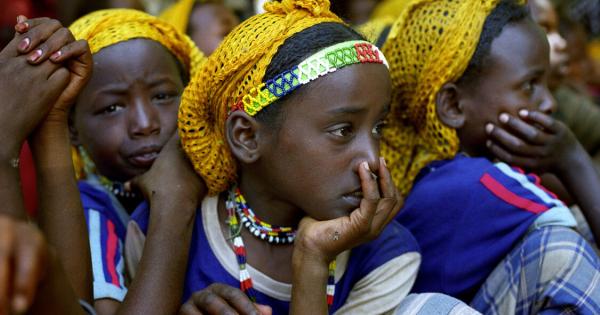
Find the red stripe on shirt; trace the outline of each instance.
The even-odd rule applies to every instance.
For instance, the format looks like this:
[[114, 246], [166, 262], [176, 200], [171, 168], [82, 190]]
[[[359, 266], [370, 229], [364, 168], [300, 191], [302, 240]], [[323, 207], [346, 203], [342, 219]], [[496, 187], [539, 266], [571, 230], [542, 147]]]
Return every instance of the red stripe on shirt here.
[[115, 263], [114, 259], [117, 253], [117, 247], [118, 239], [116, 234], [114, 225], [111, 221], [107, 221], [108, 238], [107, 239], [107, 268], [111, 277], [111, 283], [119, 287], [120, 287], [119, 279], [117, 275]]
[[548, 207], [542, 204], [537, 203], [528, 199], [521, 197], [510, 191], [488, 174], [484, 174], [479, 181], [496, 196], [506, 202], [518, 208], [537, 214], [548, 210]]

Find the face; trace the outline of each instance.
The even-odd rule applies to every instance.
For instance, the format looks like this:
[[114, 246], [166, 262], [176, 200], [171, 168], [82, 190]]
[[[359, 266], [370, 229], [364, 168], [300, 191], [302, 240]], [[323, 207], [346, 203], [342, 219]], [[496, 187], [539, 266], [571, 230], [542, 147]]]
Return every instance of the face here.
[[359, 207], [362, 194], [358, 171], [359, 164], [364, 161], [368, 162], [372, 171], [376, 173], [379, 165], [379, 144], [385, 117], [389, 109], [391, 86], [387, 67], [377, 64], [361, 64], [347, 67], [312, 82], [305, 86], [283, 104], [283, 122], [276, 133], [264, 126], [260, 133], [260, 160], [252, 166], [254, 179], [246, 179], [246, 174], [242, 174], [242, 180], [262, 188], [261, 197], [273, 201], [277, 206], [273, 209], [295, 209], [318, 220], [327, 220], [346, 215]]
[[[350, 0], [348, 6], [348, 17], [352, 23], [357, 25], [364, 23], [368, 21], [372, 12], [380, 1], [378, 0]], [[343, 1], [349, 1], [345, 0]]]
[[189, 35], [203, 53], [209, 55], [215, 50], [229, 32], [239, 24], [239, 20], [230, 9], [221, 4], [209, 3], [208, 4], [196, 5], [191, 14], [189, 21]]
[[535, 0], [530, 3], [532, 17], [536, 23], [542, 27], [546, 33], [550, 47], [550, 61], [552, 73], [551, 74], [551, 85], [555, 85], [553, 81], [558, 81], [567, 74], [568, 68], [567, 62], [568, 64], [567, 41], [559, 34], [558, 27], [558, 17], [555, 9], [549, 0]]
[[549, 72], [549, 60], [548, 45], [544, 33], [533, 21], [527, 19], [522, 21], [506, 25], [500, 35], [492, 42], [490, 54], [484, 65], [480, 75], [471, 82], [459, 87], [460, 98], [459, 102], [464, 114], [464, 125], [457, 130], [463, 150], [471, 155], [478, 156], [484, 154], [486, 137], [485, 125], [490, 122], [500, 126], [498, 118], [501, 113], [506, 113], [517, 116], [520, 109], [535, 110], [550, 113], [555, 110], [555, 103], [547, 86], [547, 79]]
[[93, 57], [94, 61], [93, 76], [78, 98], [71, 127], [73, 142], [82, 145], [90, 155], [100, 173], [112, 180], [125, 181], [148, 170], [163, 146], [176, 129], [178, 104], [184, 87], [176, 58], [172, 56], [166, 48], [154, 41], [143, 39], [135, 39], [110, 46], [99, 51]]

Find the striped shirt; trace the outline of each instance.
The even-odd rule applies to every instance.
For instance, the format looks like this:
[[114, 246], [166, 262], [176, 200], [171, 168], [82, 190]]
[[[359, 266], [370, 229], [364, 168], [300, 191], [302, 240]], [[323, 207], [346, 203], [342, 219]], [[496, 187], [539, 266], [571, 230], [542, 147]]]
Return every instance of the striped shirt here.
[[540, 185], [540, 180], [536, 175], [526, 174], [520, 169], [511, 167], [504, 163], [494, 163], [484, 158], [473, 158], [458, 154], [454, 159], [433, 162], [421, 172], [401, 211], [397, 217], [398, 221], [412, 232], [421, 247], [422, 263], [413, 292], [438, 292], [447, 294], [469, 302], [487, 277], [500, 262], [522, 238], [527, 232], [534, 228], [549, 225], [575, 226], [575, 221], [569, 209], [553, 194]]
[[129, 216], [113, 194], [108, 192], [94, 177], [78, 183], [88, 229], [92, 262], [94, 300], [106, 298], [123, 301], [127, 291], [125, 280], [125, 262], [123, 258], [123, 248]]

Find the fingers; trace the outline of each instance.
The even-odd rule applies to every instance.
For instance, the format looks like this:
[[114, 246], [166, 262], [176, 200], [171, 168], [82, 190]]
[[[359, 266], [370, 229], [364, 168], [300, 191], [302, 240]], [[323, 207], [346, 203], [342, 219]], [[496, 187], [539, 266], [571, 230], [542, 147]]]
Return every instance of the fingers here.
[[367, 162], [362, 162], [358, 168], [358, 172], [361, 184], [363, 195], [358, 212], [361, 215], [353, 217], [359, 221], [354, 223], [360, 225], [370, 226], [377, 209], [377, 204], [380, 198], [379, 188], [376, 179], [374, 178]]
[[272, 309], [270, 306], [266, 305], [259, 304], [255, 304], [256, 308], [257, 308], [261, 315], [272, 315]]
[[202, 311], [201, 313], [193, 302], [188, 301], [180, 308], [179, 315], [202, 315]]
[[539, 159], [518, 156], [510, 153], [499, 145], [491, 141], [487, 141], [486, 145], [492, 154], [505, 163], [510, 164], [518, 165], [524, 168], [528, 169], [532, 168], [539, 167]]
[[45, 258], [43, 253], [45, 245], [41, 236], [34, 231], [29, 229], [27, 235], [15, 250], [15, 256], [17, 259], [14, 266], [14, 296], [12, 300], [12, 307], [14, 312], [23, 313], [30, 306], [34, 298], [39, 282], [43, 275], [43, 267], [45, 264]]
[[[518, 136], [529, 143], [534, 144], [538, 144], [540, 145], [546, 143], [548, 137], [547, 133], [533, 125], [522, 120], [517, 117], [514, 117], [506, 113], [502, 113], [499, 118], [499, 121], [506, 126]], [[486, 131], [488, 128], [486, 125]], [[527, 112], [526, 110], [523, 111]]]
[[[60, 63], [65, 61], [71, 59], [83, 58], [82, 62], [91, 65], [91, 54], [92, 53], [88, 54], [89, 50], [89, 46], [86, 40], [80, 40], [76, 41], [72, 41], [67, 44], [61, 46], [49, 57], [53, 62]], [[69, 34], [72, 38], [72, 35], [69, 31]]]
[[[193, 306], [183, 306], [181, 311], [185, 314], [245, 314], [260, 315], [259, 310], [255, 304], [239, 289], [223, 284], [216, 283], [203, 290], [194, 293], [191, 298]], [[189, 300], [186, 304], [190, 304]]]
[[49, 38], [38, 46], [37, 46], [33, 52], [28, 55], [28, 61], [33, 64], [38, 64], [46, 60], [51, 56], [55, 56], [62, 53], [61, 48], [66, 45], [73, 42], [75, 40], [71, 32], [67, 28], [61, 27], [51, 34]]
[[[52, 34], [53, 34], [63, 27], [59, 21], [47, 18], [39, 18], [37, 19], [31, 19], [24, 22], [29, 25], [26, 33], [21, 36], [22, 40], [19, 44], [18, 49], [19, 53], [24, 54], [29, 54], [28, 59], [35, 62], [44, 52], [39, 49], [38, 46], [50, 38]], [[22, 43], [29, 42], [26, 46]]]
[[487, 129], [490, 139], [485, 143], [488, 148], [495, 142], [501, 145], [509, 151], [517, 154], [521, 156], [535, 156], [539, 155], [539, 150], [536, 146], [528, 144], [520, 138], [512, 134], [500, 127], [496, 126], [491, 129]]
[[559, 131], [560, 127], [558, 123], [555, 119], [550, 116], [538, 111], [534, 111], [520, 110], [519, 115], [524, 119], [526, 119], [539, 125], [548, 131], [552, 133], [556, 133]]
[[259, 311], [255, 305], [248, 297], [248, 296], [238, 289], [233, 287], [221, 284], [217, 284], [215, 285], [211, 285], [211, 289], [229, 305], [234, 309], [236, 313], [243, 314], [254, 314], [259, 315]]

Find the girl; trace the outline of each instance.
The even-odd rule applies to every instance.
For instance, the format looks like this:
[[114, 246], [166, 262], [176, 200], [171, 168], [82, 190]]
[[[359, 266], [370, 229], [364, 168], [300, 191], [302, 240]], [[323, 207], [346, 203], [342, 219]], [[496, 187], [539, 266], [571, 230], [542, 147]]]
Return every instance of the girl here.
[[[588, 204], [599, 204], [591, 192], [600, 188], [589, 159], [568, 129], [548, 116], [556, 107], [546, 84], [549, 68], [549, 49], [545, 34], [530, 18], [525, 8], [514, 1], [422, 1], [411, 2], [392, 28], [384, 49], [389, 54], [393, 86], [391, 128], [384, 133], [383, 153], [390, 161], [390, 168], [401, 191], [410, 193], [397, 219], [414, 233], [425, 257], [413, 291], [437, 291], [460, 298], [481, 312], [495, 314], [525, 314], [561, 310], [593, 315], [600, 311], [600, 261], [589, 245], [574, 231], [575, 221], [568, 208], [552, 194], [539, 185], [539, 178], [503, 163], [493, 163], [494, 156], [538, 169], [549, 168], [569, 178], [580, 178], [574, 187]], [[527, 154], [526, 158], [505, 159], [507, 151]], [[506, 129], [519, 135], [518, 142], [507, 134]]]
[[[187, 224], [195, 214], [193, 206], [187, 206], [183, 200], [189, 195], [195, 199], [200, 186], [191, 184], [179, 189], [177, 183], [164, 176], [160, 182], [168, 187], [170, 194], [153, 196], [152, 202], [165, 206], [153, 213], [156, 230], [149, 239], [138, 275], [130, 284], [125, 274], [125, 263], [122, 250], [130, 213], [143, 198], [132, 190], [126, 189], [124, 183], [148, 170], [176, 128], [176, 117], [180, 96], [189, 76], [193, 74], [202, 58], [190, 39], [165, 22], [141, 12], [123, 9], [99, 11], [82, 17], [70, 27], [76, 38], [88, 40], [94, 59], [93, 76], [78, 97], [71, 114], [71, 139], [76, 148], [80, 177], [79, 188], [88, 225], [92, 258], [93, 284], [95, 306], [99, 314], [129, 313], [142, 314], [168, 314], [176, 311], [180, 303], [181, 287], [191, 232]], [[178, 216], [169, 215], [174, 209], [178, 209]], [[171, 288], [165, 291], [164, 282]]]
[[[386, 225], [402, 203], [384, 162], [379, 156], [379, 141], [389, 102], [389, 77], [385, 59], [376, 47], [366, 42], [329, 11], [329, 1], [284, 0], [265, 4], [267, 12], [250, 18], [233, 31], [210, 57], [184, 93], [179, 119], [182, 146], [208, 187], [209, 195], [198, 207], [186, 278], [184, 299], [190, 298], [183, 311], [209, 313], [233, 312], [250, 313], [259, 311], [250, 301], [270, 306], [274, 314], [294, 313], [317, 314], [348, 312], [378, 314], [394, 310], [411, 287], [420, 259], [417, 246], [410, 234], [398, 224]], [[136, 210], [134, 217], [142, 229], [146, 228], [148, 206]]]

